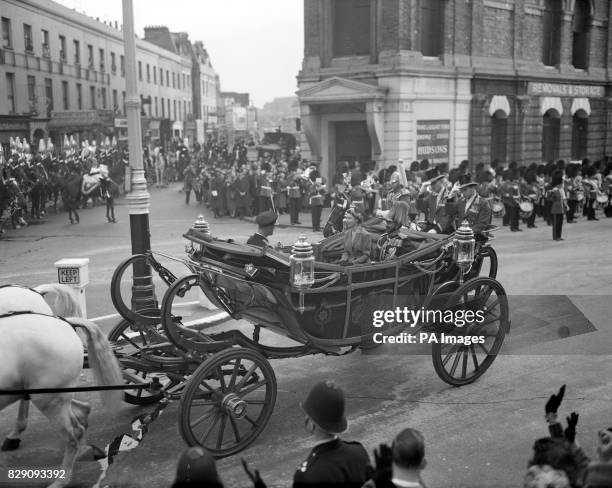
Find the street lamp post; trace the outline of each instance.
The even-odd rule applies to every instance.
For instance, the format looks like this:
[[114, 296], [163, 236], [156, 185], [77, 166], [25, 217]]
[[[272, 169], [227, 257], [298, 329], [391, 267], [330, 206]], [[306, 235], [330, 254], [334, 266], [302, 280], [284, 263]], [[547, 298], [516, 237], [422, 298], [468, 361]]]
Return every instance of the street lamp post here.
[[[132, 254], [142, 254], [150, 250], [149, 210], [150, 198], [144, 173], [141, 136], [142, 132], [140, 114], [141, 101], [138, 92], [136, 72], [137, 67], [134, 25], [133, 0], [123, 0], [123, 23], [126, 87], [126, 98], [125, 102], [128, 125], [128, 143], [131, 174], [131, 190], [127, 197], [130, 219]], [[137, 310], [155, 307], [154, 293], [150, 267], [143, 262], [138, 262], [133, 270], [132, 305]]]

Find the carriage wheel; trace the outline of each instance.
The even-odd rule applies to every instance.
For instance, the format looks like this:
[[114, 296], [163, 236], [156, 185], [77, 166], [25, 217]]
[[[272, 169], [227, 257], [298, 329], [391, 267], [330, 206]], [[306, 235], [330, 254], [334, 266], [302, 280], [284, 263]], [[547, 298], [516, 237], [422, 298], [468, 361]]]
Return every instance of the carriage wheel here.
[[[120, 263], [114, 272], [111, 281], [111, 299], [115, 308], [123, 318], [134, 323], [149, 325], [155, 325], [159, 323], [159, 310], [151, 307], [141, 310], [134, 309], [132, 302], [132, 289], [133, 283], [137, 270], [148, 270], [148, 275], [145, 279], [149, 279], [153, 287], [153, 298], [157, 307], [159, 302], [158, 297], [162, 297], [168, 287], [167, 283], [163, 279], [150, 265], [150, 260], [145, 254], [136, 254]], [[139, 271], [137, 276], [141, 276]], [[136, 280], [140, 279], [136, 276]]]
[[[129, 362], [130, 366], [122, 364], [123, 377], [127, 384], [142, 384], [151, 381], [152, 376], [157, 377], [164, 388], [173, 386], [179, 382], [162, 374], [152, 373], [138, 369], [135, 365], [144, 355], [152, 353], [161, 356], [168, 356], [168, 351], [151, 349], [152, 345], [168, 341], [164, 335], [160, 325], [139, 327], [133, 328], [131, 322], [123, 320], [111, 330], [108, 336], [108, 340], [115, 345], [121, 346], [121, 354], [134, 360]], [[124, 390], [124, 402], [134, 405], [149, 405], [159, 401], [164, 397], [163, 393], [153, 394], [146, 390]], [[146, 346], [147, 350], [143, 351]]]
[[179, 419], [180, 434], [189, 446], [201, 446], [209, 450], [215, 457], [220, 458], [240, 452], [255, 440], [264, 429], [272, 413], [276, 401], [277, 389], [275, 374], [267, 359], [254, 351], [243, 348], [230, 348], [213, 355], [198, 367], [189, 380], [180, 402]]
[[[446, 304], [446, 310], [450, 310], [455, 312], [460, 310], [477, 312], [482, 310], [482, 320], [476, 320], [461, 327], [455, 326], [452, 331], [446, 332], [438, 337], [439, 342], [434, 342], [432, 350], [433, 365], [437, 373], [442, 380], [454, 386], [461, 386], [471, 383], [481, 376], [492, 364], [501, 348], [504, 338], [509, 326], [507, 297], [503, 288], [498, 282], [490, 278], [481, 277], [470, 280], [458, 288]], [[482, 336], [482, 342], [468, 344], [465, 337]], [[442, 339], [449, 339], [447, 344]]]

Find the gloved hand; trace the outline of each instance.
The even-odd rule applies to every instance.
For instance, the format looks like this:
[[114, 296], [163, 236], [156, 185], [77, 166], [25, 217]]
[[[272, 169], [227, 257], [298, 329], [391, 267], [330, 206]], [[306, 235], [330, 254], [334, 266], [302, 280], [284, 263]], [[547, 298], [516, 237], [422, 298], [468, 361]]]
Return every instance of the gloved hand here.
[[565, 430], [564, 433], [565, 438], [571, 443], [574, 443], [576, 434], [576, 428], [578, 421], [579, 416], [576, 412], [572, 412], [569, 417], [566, 417], [567, 422], [568, 426]]
[[551, 413], [556, 414], [564, 396], [566, 385], [564, 384], [556, 395], [555, 394], [551, 395], [547, 402], [545, 406], [545, 413], [547, 414]]
[[389, 481], [390, 483], [392, 476], [392, 449], [386, 444], [381, 444], [374, 451], [375, 464], [376, 464], [374, 473], [372, 477], [376, 484], [385, 484], [382, 482]]
[[249, 478], [253, 484], [254, 488], [267, 488], [267, 486], [262, 479], [258, 470], [254, 468], [254, 471], [251, 471], [247, 463], [243, 457], [241, 460], [241, 462], [244, 470]]

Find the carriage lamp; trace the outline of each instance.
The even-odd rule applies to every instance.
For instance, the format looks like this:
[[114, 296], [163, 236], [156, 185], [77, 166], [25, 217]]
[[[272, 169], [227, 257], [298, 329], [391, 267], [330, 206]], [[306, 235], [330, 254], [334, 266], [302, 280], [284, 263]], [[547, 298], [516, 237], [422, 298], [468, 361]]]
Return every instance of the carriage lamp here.
[[461, 225], [457, 230], [455, 234], [455, 238], [453, 242], [453, 259], [461, 270], [463, 275], [469, 268], [473, 264], [475, 251], [475, 244], [474, 233], [468, 222], [464, 220]]
[[[205, 241], [212, 241], [212, 235], [210, 229], [209, 223], [205, 220], [204, 216], [200, 214], [194, 222], [192, 228], [200, 233]], [[191, 240], [186, 240], [185, 245], [185, 251], [188, 253], [193, 250], [193, 244]], [[204, 246], [200, 245], [198, 250], [202, 251]]]
[[304, 303], [304, 291], [309, 288], [314, 284], [314, 268], [315, 260], [312, 246], [307, 241], [305, 235], [300, 235], [298, 241], [292, 245], [292, 253], [290, 257], [290, 283], [292, 287], [299, 291], [299, 310], [301, 314], [305, 311]]

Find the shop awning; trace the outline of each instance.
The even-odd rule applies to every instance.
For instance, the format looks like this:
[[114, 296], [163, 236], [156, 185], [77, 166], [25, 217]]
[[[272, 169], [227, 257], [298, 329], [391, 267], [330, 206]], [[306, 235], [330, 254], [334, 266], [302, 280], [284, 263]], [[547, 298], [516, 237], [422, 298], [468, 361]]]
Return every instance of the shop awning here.
[[583, 110], [586, 113], [587, 117], [591, 115], [591, 109], [589, 100], [586, 98], [576, 98], [572, 100], [571, 111], [571, 115], [575, 115], [579, 110]]
[[560, 98], [556, 97], [542, 97], [540, 100], [540, 114], [543, 116], [551, 109], [555, 110], [558, 114], [559, 118], [563, 113], [563, 108], [562, 103]]
[[510, 115], [510, 106], [507, 96], [496, 95], [492, 97], [491, 102], [489, 106], [489, 114], [492, 118], [496, 112], [500, 109], [505, 115], [506, 118]]

